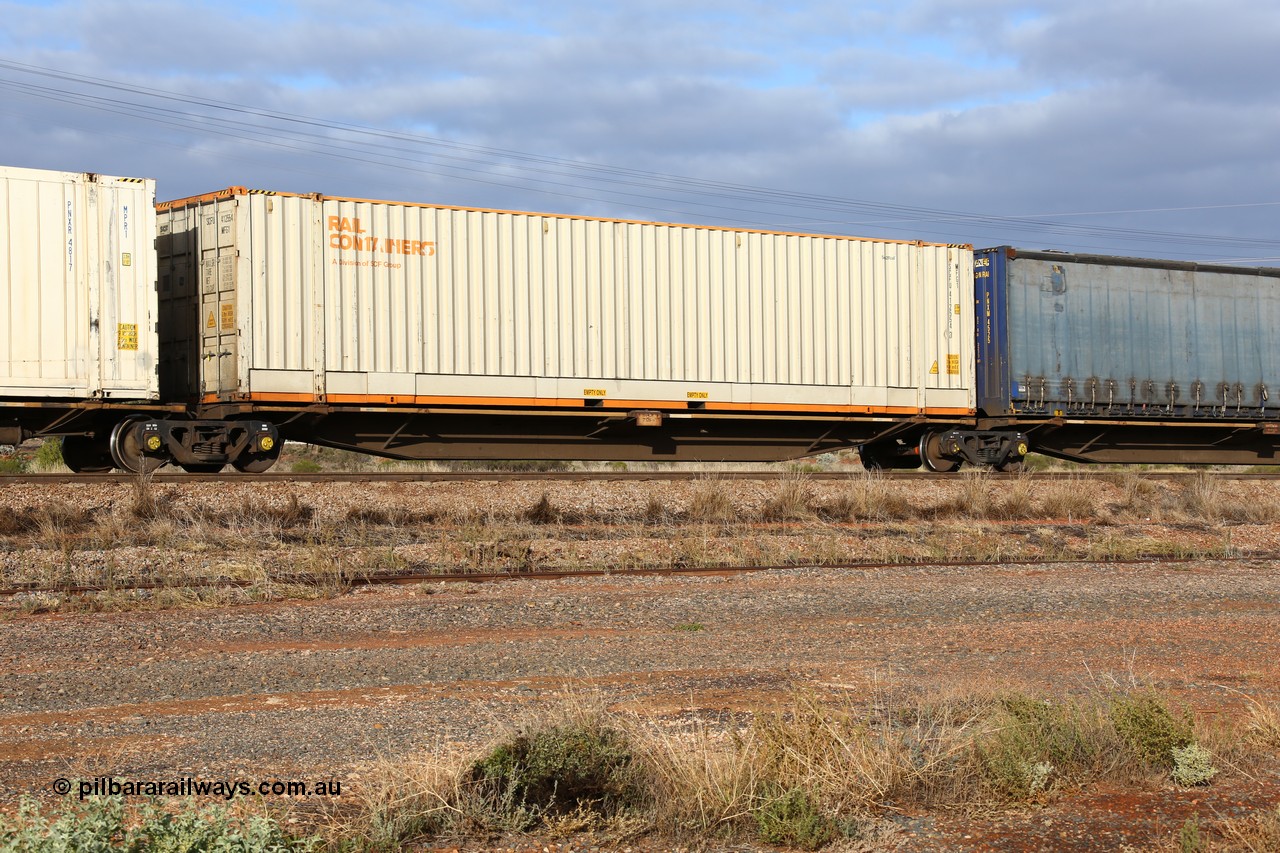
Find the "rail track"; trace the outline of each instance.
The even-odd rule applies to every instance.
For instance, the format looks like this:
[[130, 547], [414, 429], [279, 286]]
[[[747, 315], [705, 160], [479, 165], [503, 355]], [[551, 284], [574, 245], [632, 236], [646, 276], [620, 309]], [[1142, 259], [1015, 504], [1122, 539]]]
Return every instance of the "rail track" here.
[[[670, 482], [708, 480], [768, 481], [794, 477], [815, 481], [844, 481], [872, 475], [887, 480], [952, 481], [975, 474], [994, 481], [1024, 479], [1047, 481], [1116, 477], [1125, 471], [1105, 470], [1001, 473], [984, 471], [980, 472], [938, 473], [919, 471], [889, 471], [868, 475], [860, 470], [845, 472], [743, 471], [718, 472], [714, 471], [475, 471], [441, 472], [414, 471], [322, 472], [210, 473], [161, 472], [145, 475], [148, 481], [156, 483], [206, 483], [213, 482], [246, 483], [310, 482], [323, 483], [432, 482]], [[74, 474], [69, 473], [0, 473], [0, 484], [56, 484], [135, 483], [140, 475], [123, 473]], [[1208, 474], [1216, 479], [1236, 481], [1280, 479], [1280, 473], [1213, 471]], [[1192, 479], [1202, 475], [1203, 471], [1141, 471], [1145, 478], [1173, 481]]]
[[1174, 565], [1198, 562], [1241, 563], [1280, 560], [1280, 551], [1223, 555], [1176, 556], [1153, 554], [1122, 558], [1069, 558], [941, 561], [927, 560], [820, 562], [748, 565], [657, 566], [613, 569], [572, 569], [498, 572], [444, 571], [317, 575], [308, 574], [288, 575], [253, 580], [230, 578], [195, 578], [174, 582], [152, 581], [127, 581], [90, 585], [20, 585], [0, 588], [0, 600], [26, 594], [69, 595], [173, 589], [245, 588], [279, 585], [350, 588], [438, 583], [488, 583], [519, 580], [544, 581], [578, 578], [611, 578], [644, 576], [717, 577], [796, 569], [825, 569], [866, 570], [902, 568], [1026, 567], [1030, 568], [1073, 565]]

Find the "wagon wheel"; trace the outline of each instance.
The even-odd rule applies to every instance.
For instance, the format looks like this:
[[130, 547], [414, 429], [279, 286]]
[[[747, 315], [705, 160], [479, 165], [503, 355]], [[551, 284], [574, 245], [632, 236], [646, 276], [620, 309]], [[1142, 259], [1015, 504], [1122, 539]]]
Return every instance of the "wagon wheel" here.
[[146, 419], [141, 416], [133, 416], [121, 420], [111, 431], [109, 442], [110, 455], [117, 468], [130, 473], [150, 473], [166, 464], [166, 459], [144, 455], [135, 425]]
[[957, 471], [962, 465], [962, 461], [943, 455], [942, 442], [945, 433], [934, 431], [925, 433], [920, 439], [919, 454], [924, 467], [928, 470], [939, 473], [949, 473]]
[[272, 467], [279, 457], [279, 447], [277, 446], [266, 452], [260, 451], [255, 453], [243, 452], [231, 460], [232, 466], [238, 471], [245, 473], [262, 473]]
[[110, 452], [107, 441], [90, 436], [71, 435], [62, 437], [61, 450], [63, 462], [73, 473], [108, 473], [115, 465]]

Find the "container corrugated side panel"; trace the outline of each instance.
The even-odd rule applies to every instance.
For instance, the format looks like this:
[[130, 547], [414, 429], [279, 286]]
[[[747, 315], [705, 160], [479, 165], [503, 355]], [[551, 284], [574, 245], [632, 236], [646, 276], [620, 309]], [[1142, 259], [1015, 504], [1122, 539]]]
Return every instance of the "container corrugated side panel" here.
[[239, 393], [325, 395], [337, 401], [369, 397], [400, 402], [469, 399], [499, 400], [604, 398], [606, 405], [628, 401], [964, 409], [972, 409], [972, 318], [954, 311], [971, 299], [971, 251], [965, 248], [388, 203], [265, 194], [237, 197]]
[[[319, 208], [312, 199], [259, 194], [237, 198], [238, 278], [237, 324], [242, 330], [239, 352], [239, 391], [266, 390], [294, 394], [321, 394], [326, 313], [342, 309], [326, 304], [318, 268], [322, 253], [318, 223]], [[378, 318], [374, 333], [388, 329], [390, 318]]]
[[1206, 269], [1184, 264], [1096, 258], [1084, 263], [1070, 256], [1061, 259], [1020, 256], [1008, 261], [1009, 369], [1015, 405], [1021, 408], [1043, 405], [1063, 410], [1096, 404], [1145, 410], [1169, 409], [1186, 413], [1222, 408], [1261, 408], [1280, 385], [1280, 349], [1265, 345], [1280, 318], [1280, 273], [1273, 271]]
[[156, 230], [153, 182], [149, 180], [0, 167], [0, 326], [0, 395], [23, 398], [85, 398], [156, 399], [158, 392], [156, 369], [158, 353], [154, 249]]

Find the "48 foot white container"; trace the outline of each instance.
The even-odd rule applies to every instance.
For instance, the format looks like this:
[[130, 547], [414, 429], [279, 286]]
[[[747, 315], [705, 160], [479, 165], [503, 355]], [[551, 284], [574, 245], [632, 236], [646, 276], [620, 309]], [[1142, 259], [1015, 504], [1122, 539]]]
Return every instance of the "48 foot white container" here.
[[641, 408], [868, 414], [967, 414], [974, 411], [972, 249], [958, 246], [664, 224], [232, 190], [160, 204], [160, 294], [166, 318], [166, 399], [185, 389], [204, 400], [372, 405]]

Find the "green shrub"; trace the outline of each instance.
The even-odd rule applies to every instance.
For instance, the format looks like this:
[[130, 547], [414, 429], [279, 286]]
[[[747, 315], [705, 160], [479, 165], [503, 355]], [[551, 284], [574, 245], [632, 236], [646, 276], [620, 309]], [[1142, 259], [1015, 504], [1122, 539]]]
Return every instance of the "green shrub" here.
[[528, 830], [547, 817], [586, 812], [610, 814], [636, 804], [641, 797], [637, 784], [635, 762], [624, 733], [591, 719], [550, 727], [532, 732], [522, 732], [497, 746], [472, 765], [466, 780], [473, 793], [478, 795], [485, 821], [513, 830]]
[[760, 839], [767, 843], [809, 850], [816, 850], [835, 838], [839, 831], [834, 820], [821, 812], [814, 799], [802, 789], [794, 788], [767, 802], [754, 813]]
[[62, 453], [62, 442], [60, 438], [51, 438], [44, 441], [36, 452], [33, 465], [36, 471], [52, 471], [60, 468], [64, 465]]
[[28, 460], [20, 456], [14, 454], [10, 455], [0, 456], [0, 473], [9, 474], [19, 474], [27, 472], [29, 465]]
[[1187, 710], [1177, 717], [1164, 698], [1151, 691], [1147, 691], [1115, 698], [1112, 706], [1111, 715], [1116, 731], [1137, 756], [1150, 765], [1169, 771], [1174, 769], [1174, 749], [1189, 747], [1194, 741], [1191, 713]]
[[1029, 453], [1023, 460], [1023, 470], [1030, 472], [1042, 472], [1047, 471], [1055, 467], [1059, 462], [1054, 459], [1034, 453]]
[[292, 473], [304, 474], [311, 473], [317, 473], [323, 470], [322, 466], [313, 460], [307, 459], [299, 459], [292, 464], [291, 469]]
[[1014, 695], [1001, 701], [1001, 714], [994, 732], [976, 744], [976, 751], [983, 777], [988, 786], [1001, 797], [1016, 800], [1033, 799], [1048, 792], [1057, 777], [1064, 775], [1085, 775], [1094, 768], [1108, 744], [1097, 715], [1090, 713], [1088, 708], [1074, 704], [1052, 703], [1022, 695]]
[[1200, 830], [1198, 817], [1191, 817], [1186, 819], [1179, 832], [1178, 847], [1180, 853], [1199, 853], [1204, 850], [1204, 842]]
[[262, 816], [234, 817], [222, 806], [195, 807], [191, 804], [183, 811], [171, 813], [150, 802], [138, 807], [135, 818], [129, 819], [119, 797], [91, 798], [83, 802], [67, 796], [47, 816], [35, 800], [24, 799], [15, 818], [0, 817], [0, 852], [5, 853], [106, 853], [111, 850], [132, 853], [275, 853], [315, 850], [319, 843], [318, 838], [294, 839], [272, 819]]

